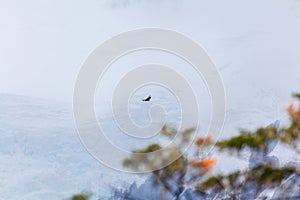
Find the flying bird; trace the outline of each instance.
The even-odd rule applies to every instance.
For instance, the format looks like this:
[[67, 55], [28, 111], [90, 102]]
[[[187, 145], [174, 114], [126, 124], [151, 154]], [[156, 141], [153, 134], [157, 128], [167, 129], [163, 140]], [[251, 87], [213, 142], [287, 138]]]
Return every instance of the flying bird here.
[[150, 101], [151, 97], [151, 95], [150, 95], [146, 98], [141, 100], [144, 101]]

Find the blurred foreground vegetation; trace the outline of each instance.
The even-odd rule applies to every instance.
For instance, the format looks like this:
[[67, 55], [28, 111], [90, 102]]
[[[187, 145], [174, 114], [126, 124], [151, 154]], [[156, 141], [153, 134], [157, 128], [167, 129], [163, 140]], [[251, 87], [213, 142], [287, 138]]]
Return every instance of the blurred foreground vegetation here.
[[[166, 126], [162, 127], [161, 134], [170, 139], [174, 139], [175, 135], [179, 136], [177, 142], [173, 146], [165, 148], [167, 155], [159, 153], [146, 157], [141, 158], [135, 153], [141, 153], [156, 152], [163, 147], [158, 144], [151, 144], [143, 149], [133, 151], [132, 156], [124, 160], [124, 166], [134, 170], [149, 169], [155, 168], [155, 164], [168, 160], [176, 160], [162, 169], [157, 169], [152, 171], [153, 185], [148, 187], [159, 188], [154, 191], [159, 194], [159, 199], [264, 199], [300, 199], [300, 166], [297, 162], [291, 161], [285, 164], [281, 164], [277, 157], [269, 155], [277, 145], [281, 145], [296, 153], [300, 152], [299, 144], [300, 122], [300, 94], [296, 94], [292, 96], [296, 99], [287, 106], [287, 111], [290, 121], [288, 127], [280, 127], [278, 120], [266, 127], [262, 127], [258, 128], [254, 131], [241, 130], [239, 135], [216, 142], [211, 135], [193, 137], [194, 129], [187, 129], [179, 132]], [[243, 150], [248, 150], [251, 154], [249, 160], [249, 167], [244, 170], [238, 170], [228, 174], [223, 174], [211, 175], [210, 171], [218, 164], [217, 161], [218, 153], [214, 155], [210, 154], [205, 154], [212, 146], [216, 146], [217, 152], [228, 152], [230, 156], [238, 157]], [[150, 199], [155, 198], [152, 196], [148, 197], [141, 193], [136, 196], [140, 188], [135, 188], [135, 192], [132, 192], [132, 188], [116, 191], [116, 195], [111, 199]], [[189, 152], [182, 153], [182, 148], [192, 142], [194, 147], [191, 147]], [[72, 200], [81, 200], [79, 196], [74, 196]]]
[[[300, 94], [294, 94], [295, 100], [287, 106], [287, 112], [291, 123], [286, 127], [279, 127], [279, 120], [266, 127], [261, 127], [253, 131], [241, 130], [239, 135], [214, 143], [212, 137], [208, 135], [204, 137], [197, 137], [193, 139], [194, 147], [194, 152], [190, 153], [185, 153], [178, 159], [166, 167], [152, 172], [153, 176], [157, 179], [156, 184], [162, 185], [163, 190], [161, 199], [189, 199], [184, 193], [188, 191], [193, 191], [194, 196], [190, 199], [223, 199], [253, 199], [260, 198], [285, 199], [300, 199], [300, 167], [297, 162], [292, 162], [281, 166], [277, 157], [269, 155], [278, 144], [285, 145], [289, 147], [291, 151], [299, 152], [300, 114]], [[202, 154], [209, 145], [214, 145], [219, 152], [228, 152], [232, 156], [238, 156], [240, 152], [246, 149], [251, 152], [249, 160], [249, 168], [245, 170], [238, 170], [226, 175], [222, 174], [212, 176], [208, 172], [212, 170], [217, 163], [217, 153], [216, 156]], [[190, 142], [192, 129], [185, 130], [179, 133], [164, 126], [161, 133], [168, 137], [172, 138], [174, 134], [181, 134], [181, 140], [177, 146], [170, 147], [168, 158], [182, 153], [180, 148], [186, 142]], [[156, 163], [159, 160], [164, 159], [159, 155], [143, 160], [139, 159], [133, 155], [124, 161], [124, 165], [133, 169], [148, 166], [151, 168], [152, 163]], [[152, 144], [144, 149], [134, 152], [151, 152], [161, 148], [158, 144]], [[130, 191], [124, 191], [123, 193], [130, 199]]]

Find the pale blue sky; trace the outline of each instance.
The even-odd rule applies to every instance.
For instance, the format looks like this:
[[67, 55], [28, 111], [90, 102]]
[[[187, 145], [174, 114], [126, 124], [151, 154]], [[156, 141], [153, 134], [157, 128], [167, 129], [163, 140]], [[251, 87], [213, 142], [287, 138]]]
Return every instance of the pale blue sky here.
[[142, 27], [158, 27], [171, 29], [187, 35], [202, 45], [219, 68], [229, 97], [242, 98], [239, 96], [252, 97], [257, 89], [275, 90], [283, 96], [287, 96], [292, 90], [296, 90], [300, 82], [300, 2], [295, 0], [270, 0], [262, 1], [258, 0], [244, 1], [233, 0], [221, 1], [178, 0], [152, 1], [76, 1], [66, 0], [58, 1], [48, 0], [8, 1], [0, 0], [0, 93], [4, 92], [67, 101], [71, 101], [74, 82], [81, 65], [92, 50], [104, 41], [121, 32]]

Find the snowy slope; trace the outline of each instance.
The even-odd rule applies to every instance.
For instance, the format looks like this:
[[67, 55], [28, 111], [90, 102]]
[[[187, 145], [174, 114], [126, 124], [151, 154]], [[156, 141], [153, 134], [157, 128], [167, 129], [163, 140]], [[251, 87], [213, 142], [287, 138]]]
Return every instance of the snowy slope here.
[[95, 196], [109, 196], [112, 187], [121, 186], [132, 177], [112, 170], [101, 165], [90, 156], [81, 144], [73, 125], [71, 109], [67, 106], [61, 103], [49, 102], [43, 100], [14, 95], [0, 94], [0, 158], [1, 162], [0, 167], [0, 199], [61, 199], [82, 191], [92, 191]]
[[[126, 187], [135, 180], [140, 181], [140, 177], [119, 172], [103, 166], [93, 159], [80, 142], [75, 129], [72, 113], [71, 106], [66, 104], [21, 96], [0, 93], [0, 199], [61, 199], [82, 191], [92, 191], [95, 197], [106, 199], [110, 196], [113, 188]], [[272, 106], [273, 101], [271, 96], [267, 93], [258, 94], [257, 99], [249, 99], [248, 104], [257, 105], [249, 107], [245, 105], [236, 104], [236, 106], [227, 108], [227, 116], [222, 137], [228, 137], [237, 133], [237, 127], [249, 128], [254, 129], [258, 124], [267, 125], [275, 121], [278, 116], [276, 106]], [[130, 110], [132, 119], [141, 124], [147, 124], [147, 111], [151, 105], [141, 105], [140, 99], [147, 95], [142, 91], [130, 100], [132, 106]], [[131, 141], [124, 135], [118, 133], [116, 128], [111, 122], [111, 115], [102, 118], [103, 125], [107, 132], [112, 133], [109, 137], [115, 144], [121, 147], [128, 146], [132, 149], [136, 143]], [[175, 100], [159, 89], [152, 93], [154, 97], [165, 97], [157, 100], [153, 98], [153, 102], [160, 101], [170, 115], [167, 121], [174, 123], [178, 121]], [[246, 158], [241, 161], [228, 159], [226, 155], [220, 157], [215, 172], [229, 172], [242, 166], [246, 167], [248, 163], [247, 152]], [[233, 168], [228, 168], [232, 162], [239, 163]], [[139, 147], [144, 147], [147, 143], [139, 143]]]

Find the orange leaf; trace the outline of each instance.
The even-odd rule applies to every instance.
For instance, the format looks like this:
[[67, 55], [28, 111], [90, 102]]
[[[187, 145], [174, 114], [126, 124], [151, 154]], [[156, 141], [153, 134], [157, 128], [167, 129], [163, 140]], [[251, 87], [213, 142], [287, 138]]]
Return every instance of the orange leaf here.
[[216, 164], [217, 160], [216, 158], [206, 158], [202, 160], [192, 160], [191, 163], [192, 166], [200, 168], [206, 171], [209, 170]]
[[291, 118], [295, 120], [298, 119], [299, 119], [300, 115], [300, 108], [299, 104], [295, 105], [296, 104], [292, 102], [287, 106], [287, 110]]
[[211, 136], [209, 135], [205, 137], [200, 137], [196, 138], [195, 143], [198, 147], [199, 146], [203, 144], [212, 144], [213, 142], [213, 140]]

